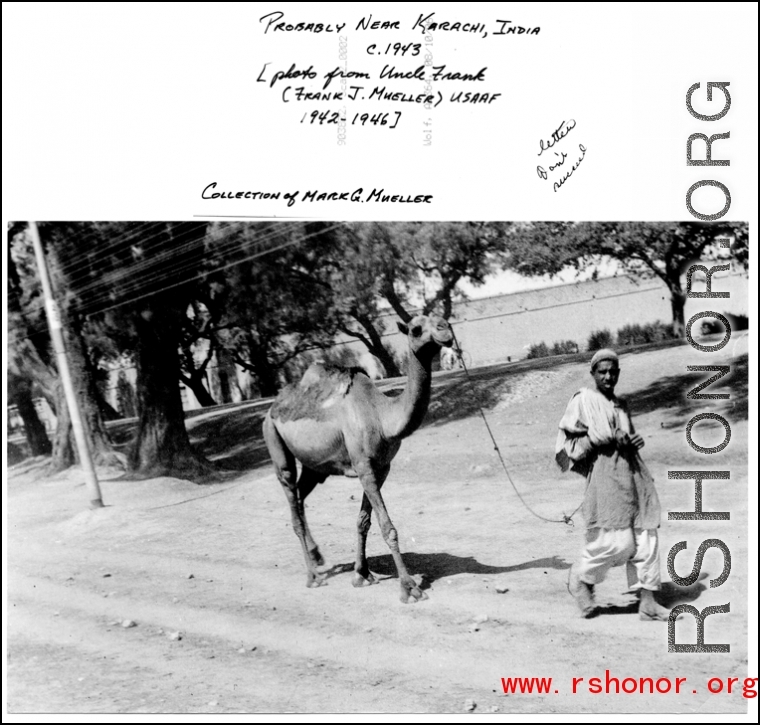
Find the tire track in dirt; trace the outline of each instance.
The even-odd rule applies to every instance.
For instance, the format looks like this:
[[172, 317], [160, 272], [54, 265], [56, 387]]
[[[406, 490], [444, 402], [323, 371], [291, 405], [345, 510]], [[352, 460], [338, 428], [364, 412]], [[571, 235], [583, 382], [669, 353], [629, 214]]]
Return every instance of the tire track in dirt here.
[[[41, 702], [35, 707], [35, 689], [23, 686], [30, 661], [43, 659], [55, 676], [45, 689], [44, 709], [51, 711], [134, 712], [254, 712], [369, 710], [388, 709], [386, 690], [400, 691], [410, 705], [417, 697], [393, 677], [361, 681], [345, 667], [307, 657], [286, 657], [262, 647], [242, 653], [231, 640], [206, 633], [203, 639], [187, 635], [180, 641], [171, 641], [146, 622], [127, 630], [86, 609], [61, 608], [60, 615], [65, 617], [65, 632], [58, 621], [45, 616], [44, 605], [25, 603], [24, 611], [12, 613], [15, 635], [9, 640], [9, 680], [16, 704], [9, 703], [10, 712], [39, 711]], [[337, 687], [325, 690], [323, 678], [328, 676]], [[340, 702], [335, 701], [336, 692], [351, 693]]]
[[[33, 577], [14, 574], [10, 624], [15, 632], [33, 633], [32, 640], [82, 649], [96, 657], [117, 650], [120, 664], [148, 665], [160, 676], [179, 671], [192, 682], [207, 682], [202, 663], [209, 651], [229, 653], [241, 646], [247, 650], [254, 646], [268, 657], [260, 659], [262, 674], [250, 669], [250, 658], [228, 663], [229, 672], [222, 671], [206, 692], [221, 691], [232, 681], [241, 699], [225, 700], [229, 708], [282, 711], [297, 682], [299, 704], [306, 698], [316, 710], [334, 711], [336, 693], [351, 693], [349, 701], [341, 702], [340, 709], [394, 709], [402, 706], [406, 712], [420, 706], [429, 711], [458, 711], [465, 698], [474, 697], [484, 709], [509, 707], [507, 699], [493, 692], [499, 681], [495, 676], [493, 652], [479, 652], [472, 637], [463, 646], [462, 633], [449, 649], [439, 640], [420, 646], [418, 631], [409, 631], [409, 645], [361, 633], [337, 634], [335, 624], [328, 622], [327, 633], [290, 622], [251, 621], [250, 616], [227, 611], [217, 612], [182, 605], [166, 606], [130, 597], [113, 598]], [[552, 674], [536, 670], [533, 658], [546, 663], [545, 655], [504, 638], [504, 674], [543, 675]], [[544, 712], [565, 709], [561, 703], [569, 694], [564, 680], [562, 696], [509, 696], [520, 699], [520, 711]], [[331, 700], [318, 692], [312, 696], [301, 682], [310, 665], [320, 678], [330, 678]], [[181, 647], [155, 635], [159, 628], [184, 632]], [[261, 702], [261, 688], [250, 686], [251, 675], [269, 683], [264, 691], [277, 693], [275, 698]], [[570, 648], [575, 638], [558, 632], [553, 647]], [[110, 623], [128, 617], [138, 621], [139, 627], [126, 630]], [[51, 615], [54, 607], [65, 619], [65, 631]], [[580, 620], [575, 623], [591, 634], [594, 624]], [[182, 662], [160, 665], [169, 655]], [[572, 696], [577, 707], [589, 695]], [[500, 630], [485, 631], [483, 635], [500, 636]], [[189, 703], [189, 691], [179, 693]], [[385, 699], [392, 690], [393, 705]], [[583, 663], [579, 660], [576, 671], [582, 671]], [[420, 703], [432, 696], [435, 702]]]
[[[54, 593], [63, 591], [75, 605], [85, 593], [101, 616], [143, 618], [148, 626], [181, 629], [191, 620], [193, 638], [228, 637], [230, 632], [252, 632], [251, 619], [271, 637], [261, 646], [273, 648], [284, 661], [301, 662], [303, 640], [311, 645], [304, 655], [323, 663], [322, 652], [331, 652], [328, 662], [335, 668], [347, 662], [351, 670], [368, 673], [376, 687], [399, 689], [394, 683], [408, 683], [419, 698], [434, 684], [439, 699], [427, 708], [441, 712], [441, 692], [459, 693], [451, 707], [455, 712], [468, 696], [487, 706], [506, 702], [492, 692], [500, 676], [556, 676], [567, 670], [546, 667], [561, 652], [564, 659], [578, 648], [578, 640], [605, 641], [609, 648], [624, 647], [636, 658], [643, 652], [661, 650], [665, 625], [639, 625], [635, 614], [588, 621], [578, 619], [564, 587], [565, 570], [548, 569], [543, 577], [527, 561], [517, 565], [509, 576], [515, 594], [498, 597], [484, 588], [495, 577], [459, 574], [436, 581], [431, 600], [415, 606], [399, 604], [395, 578], [358, 592], [350, 587], [348, 573], [329, 580], [331, 585], [313, 591], [303, 588], [303, 574], [288, 525], [268, 531], [251, 561], [239, 562], [249, 548], [213, 549], [216, 561], [173, 544], [174, 527], [187, 528], [190, 523], [182, 518], [155, 538], [156, 527], [169, 523], [138, 509], [106, 514], [79, 513], [47, 532], [49, 539], [61, 537], [57, 546], [24, 532], [23, 552], [14, 559], [12, 572], [32, 579], [23, 602], [38, 601], [45, 576]], [[519, 696], [521, 711], [544, 711], [537, 696]], [[490, 617], [477, 634], [468, 632], [468, 625], [477, 611]], [[337, 692], [367, 685], [363, 680], [351, 685], [334, 676], [329, 687]], [[106, 548], [126, 525], [131, 530], [118, 549]], [[547, 527], [545, 536], [565, 538], [569, 531]], [[495, 547], [503, 536], [496, 527], [486, 527]], [[460, 524], [442, 535], [442, 541], [458, 538]], [[572, 664], [572, 673], [584, 674], [585, 663], [582, 658]], [[585, 707], [582, 695], [572, 697], [572, 708]], [[203, 629], [212, 611], [216, 631]], [[116, 590], [117, 598], [102, 598], [104, 588]], [[638, 633], [633, 643], [627, 629], [628, 620]], [[53, 610], [59, 594], [52, 594], [46, 598]], [[11, 576], [11, 591], [25, 591]], [[569, 677], [559, 679], [565, 696]], [[348, 540], [340, 560], [351, 555]], [[256, 602], [250, 607], [243, 606], [246, 595]], [[175, 594], [184, 604], [168, 604]], [[61, 585], [69, 573], [74, 575], [72, 582]], [[258, 511], [247, 522], [256, 526]], [[322, 501], [333, 509], [341, 502]], [[190, 582], [182, 572], [196, 573]], [[272, 569], [272, 561], [281, 561], [279, 569]], [[103, 570], [114, 574], [103, 580]], [[336, 638], [336, 632], [352, 633]], [[570, 702], [558, 709], [570, 710]]]
[[[171, 698], [193, 704], [173, 711], [209, 711], [202, 706], [224, 689], [226, 708], [278, 712], [303, 709], [304, 699], [310, 703], [307, 711], [387, 711], [402, 707], [413, 710], [456, 711], [470, 693], [468, 684], [482, 690], [482, 681], [448, 683], [441, 696], [440, 672], [436, 673], [435, 693], [424, 692], [433, 688], [431, 670], [458, 671], [459, 666], [470, 670], [474, 663], [462, 663], [461, 655], [452, 655], [441, 662], [439, 651], [434, 665], [420, 648], [374, 641], [369, 645], [353, 636], [324, 634], [290, 624], [286, 633], [266, 622], [251, 622], [249, 617], [215, 613], [179, 605], [170, 607], [128, 598], [114, 599], [18, 574], [13, 577], [13, 593], [8, 622], [15, 634], [8, 646], [11, 658], [22, 643], [78, 651], [61, 657], [78, 662], [109, 657], [123, 667], [141, 670], [141, 681], [172, 676], [208, 684], [202, 696], [184, 686]], [[146, 712], [158, 707], [157, 698], [131, 677], [135, 690], [131, 699], [149, 698]], [[171, 642], [158, 630], [183, 632], [182, 642]], [[126, 612], [139, 626], [125, 630], [119, 625]], [[92, 699], [93, 712], [105, 706], [102, 697]], [[329, 693], [325, 693], [324, 677], [331, 678]], [[344, 692], [344, 700], [336, 704], [335, 695]], [[236, 652], [239, 648], [247, 650], [244, 658]], [[206, 662], [212, 653], [216, 662]], [[294, 690], [299, 696], [290, 703]], [[235, 697], [228, 692], [232, 683]]]
[[482, 689], [484, 680], [481, 661], [467, 654], [437, 652], [435, 663], [430, 663], [427, 652], [416, 644], [410, 646], [375, 638], [371, 643], [360, 637], [366, 647], [357, 647], [357, 636], [334, 633], [326, 635], [307, 626], [288, 622], [289, 635], [285, 640], [271, 622], [252, 621], [249, 617], [226, 611], [221, 613], [180, 605], [167, 606], [132, 598], [105, 598], [94, 593], [59, 585], [39, 578], [15, 574], [13, 578], [11, 605], [23, 604], [25, 608], [39, 608], [46, 604], [49, 611], [67, 609], [81, 616], [111, 620], [133, 619], [145, 626], [181, 631], [196, 638], [211, 637], [234, 644], [242, 641], [244, 646], [255, 646], [283, 653], [292, 658], [318, 659], [374, 672], [383, 680], [400, 670], [417, 677], [433, 668], [460, 673], [457, 682]]

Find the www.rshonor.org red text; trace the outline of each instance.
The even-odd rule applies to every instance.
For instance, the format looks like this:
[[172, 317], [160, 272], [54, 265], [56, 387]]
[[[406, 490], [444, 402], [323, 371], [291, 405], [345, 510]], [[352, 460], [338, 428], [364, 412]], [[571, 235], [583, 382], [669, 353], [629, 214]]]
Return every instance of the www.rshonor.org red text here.
[[[585, 693], [592, 694], [673, 694], [708, 692], [715, 695], [721, 694], [740, 695], [746, 699], [751, 699], [757, 696], [757, 678], [713, 677], [695, 685], [687, 682], [687, 677], [614, 677], [608, 669], [602, 677], [574, 677], [569, 691], [573, 694]], [[501, 683], [504, 694], [560, 694], [558, 683], [551, 678], [525, 677], [502, 677]]]

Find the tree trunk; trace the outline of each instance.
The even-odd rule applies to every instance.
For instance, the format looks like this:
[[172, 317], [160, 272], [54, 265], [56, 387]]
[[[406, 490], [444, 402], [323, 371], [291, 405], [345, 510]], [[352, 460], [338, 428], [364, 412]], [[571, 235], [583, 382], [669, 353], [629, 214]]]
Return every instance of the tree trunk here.
[[[92, 381], [85, 368], [81, 340], [76, 333], [66, 329], [65, 334], [68, 360], [73, 384], [79, 406], [85, 435], [94, 465], [124, 466], [123, 455], [115, 451], [112, 445], [101, 415], [99, 405], [99, 396]], [[59, 382], [56, 398], [56, 408], [57, 424], [53, 454], [52, 469], [58, 471], [67, 468], [80, 460], [72, 427], [70, 414], [62, 383]]]
[[261, 397], [271, 397], [276, 396], [279, 391], [279, 382], [275, 371], [267, 359], [262, 359], [262, 355], [257, 355], [253, 362], [254, 373], [256, 377]]
[[[115, 451], [104, 424], [100, 408], [100, 396], [87, 352], [82, 328], [83, 322], [77, 311], [65, 303], [60, 305], [62, 318], [64, 343], [73, 386], [77, 400], [86, 439], [94, 465], [124, 465], [124, 456]], [[60, 384], [56, 396], [56, 413], [58, 420], [52, 464], [55, 471], [69, 466], [79, 457], [71, 425], [71, 416], [63, 390]], [[57, 247], [49, 244], [47, 251], [54, 294], [58, 300], [66, 300], [66, 283], [61, 273]]]
[[671, 295], [672, 325], [673, 335], [676, 338], [685, 338], [685, 316], [684, 312], [686, 299], [686, 295], [681, 288], [680, 284], [676, 287], [672, 285], [670, 289]]
[[[205, 359], [200, 366], [196, 368], [191, 342], [187, 342], [182, 349], [184, 357], [184, 367], [188, 374], [185, 376], [180, 368], [180, 381], [193, 392], [199, 404], [203, 407], [208, 407], [217, 405], [215, 400], [205, 385], [203, 381], [206, 376], [206, 371], [216, 348], [215, 338], [211, 337]], [[200, 338], [195, 338], [194, 342], [198, 340]]]
[[22, 336], [31, 334], [27, 328], [18, 329], [13, 325], [9, 324], [9, 342], [8, 346], [9, 360], [9, 368], [17, 374], [29, 379], [36, 383], [41, 393], [54, 411], [57, 405], [56, 394], [56, 389], [58, 381], [55, 370], [50, 367], [42, 360], [33, 344]]
[[382, 293], [398, 316], [401, 318], [402, 322], [407, 323], [412, 319], [412, 315], [404, 308], [403, 304], [394, 287], [392, 281], [388, 280], [385, 280], [382, 289]]
[[99, 410], [104, 421], [109, 421], [120, 420], [122, 416], [112, 405], [99, 394], [98, 401]]
[[49, 338], [39, 330], [35, 330], [24, 313], [21, 302], [22, 292], [21, 282], [11, 250], [9, 248], [7, 257], [8, 275], [8, 309], [9, 313], [8, 336], [8, 366], [16, 374], [35, 382], [50, 406], [55, 410], [57, 376], [51, 362], [48, 348]]
[[250, 368], [256, 377], [260, 395], [262, 397], [271, 397], [276, 396], [279, 391], [279, 381], [277, 375], [277, 370], [271, 363], [267, 354], [268, 350], [266, 344], [256, 340], [252, 334], [248, 334], [248, 344], [250, 363]]
[[52, 471], [59, 471], [70, 467], [76, 462], [75, 449], [73, 441], [71, 421], [62, 383], [59, 380], [56, 390], [56, 411], [57, 423], [53, 446], [53, 453], [51, 467]]
[[131, 384], [127, 379], [123, 371], [120, 371], [117, 381], [117, 403], [119, 411], [121, 417], [126, 418], [134, 417], [137, 415], [135, 397], [135, 392]]
[[44, 425], [39, 418], [32, 397], [32, 385], [30, 380], [11, 374], [8, 381], [9, 393], [9, 400], [15, 404], [24, 423], [25, 434], [29, 447], [32, 456], [50, 455], [52, 451], [52, 446]]
[[94, 465], [124, 465], [123, 456], [114, 450], [101, 413], [101, 398], [87, 356], [80, 320], [69, 314], [67, 322], [64, 327], [64, 332], [67, 354], [73, 385], [76, 392], [86, 438]]
[[402, 373], [391, 353], [383, 344], [381, 335], [376, 329], [369, 318], [362, 315], [357, 315], [356, 318], [365, 330], [369, 338], [369, 345], [365, 337], [362, 340], [369, 351], [379, 359], [385, 368], [388, 377], [400, 377]]
[[216, 362], [215, 374], [216, 378], [209, 380], [209, 388], [216, 400], [221, 404], [227, 404], [233, 402], [232, 393], [232, 385], [236, 386], [242, 397], [245, 398], [242, 390], [237, 380], [237, 375], [233, 359], [229, 352], [222, 347], [218, 347], [215, 352]]
[[140, 417], [137, 437], [129, 459], [130, 469], [141, 478], [169, 476], [194, 480], [208, 477], [213, 469], [212, 465], [192, 449], [186, 429], [178, 380], [180, 368], [179, 353], [179, 331], [181, 327], [181, 313], [165, 298], [156, 298], [136, 315], [136, 330], [138, 338], [136, 354], [138, 408]]
[[208, 391], [203, 383], [201, 376], [193, 374], [191, 377], [180, 375], [180, 381], [191, 390], [202, 407], [208, 407], [217, 405], [217, 403]]
[[[92, 388], [96, 397], [96, 402], [101, 418], [104, 422], [118, 420], [120, 420], [123, 416], [107, 401], [106, 396], [103, 391], [105, 386], [94, 384]], [[93, 373], [93, 368], [92, 365], [88, 366], [91, 376]]]

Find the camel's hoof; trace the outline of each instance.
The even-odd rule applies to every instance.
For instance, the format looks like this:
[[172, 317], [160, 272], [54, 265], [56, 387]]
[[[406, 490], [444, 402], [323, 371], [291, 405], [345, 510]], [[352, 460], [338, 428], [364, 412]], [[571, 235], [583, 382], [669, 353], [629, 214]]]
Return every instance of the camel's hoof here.
[[352, 586], [357, 588], [362, 587], [369, 586], [377, 583], [376, 579], [370, 572], [366, 577], [362, 576], [359, 572], [354, 572], [352, 580]]
[[316, 588], [323, 585], [326, 581], [327, 577], [326, 574], [314, 574], [310, 572], [307, 575], [307, 580], [306, 584], [307, 588]]
[[413, 604], [419, 601], [427, 600], [428, 598], [427, 594], [423, 591], [416, 587], [410, 590], [402, 589], [402, 593], [400, 598], [402, 603], [411, 603]]

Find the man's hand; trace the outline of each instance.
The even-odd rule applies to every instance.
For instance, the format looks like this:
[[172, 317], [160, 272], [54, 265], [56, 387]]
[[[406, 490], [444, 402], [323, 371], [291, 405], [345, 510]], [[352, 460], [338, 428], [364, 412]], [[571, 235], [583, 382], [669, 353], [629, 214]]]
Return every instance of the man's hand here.
[[638, 450], [644, 446], [644, 440], [640, 434], [634, 434], [630, 435], [619, 428], [615, 433], [617, 445], [620, 450], [625, 451], [631, 448]]
[[633, 434], [630, 438], [630, 444], [638, 450], [642, 448], [645, 444], [644, 440], [642, 436], [638, 434]]
[[631, 442], [629, 435], [621, 429], [616, 429], [615, 436], [618, 448], [622, 450], [626, 450], [629, 446]]

